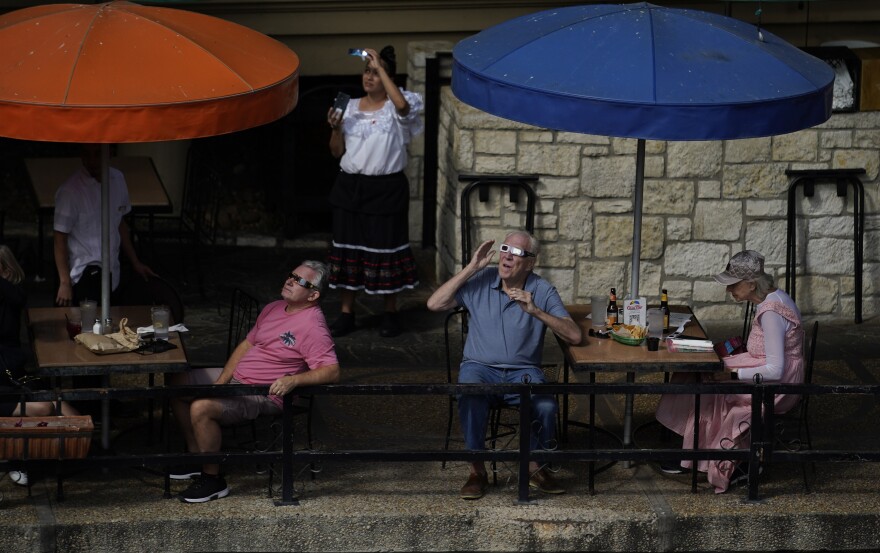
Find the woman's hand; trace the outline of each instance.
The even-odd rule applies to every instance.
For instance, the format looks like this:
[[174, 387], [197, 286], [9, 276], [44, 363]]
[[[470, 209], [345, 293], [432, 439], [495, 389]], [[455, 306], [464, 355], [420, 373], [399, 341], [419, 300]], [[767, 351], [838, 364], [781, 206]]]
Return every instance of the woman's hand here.
[[339, 131], [341, 127], [343, 117], [343, 113], [338, 112], [332, 107], [328, 110], [327, 119], [328, 123], [333, 131]]
[[368, 48], [363, 49], [367, 56], [368, 67], [373, 70], [384, 72], [384, 69], [379, 61], [380, 59], [378, 53], [374, 49]]

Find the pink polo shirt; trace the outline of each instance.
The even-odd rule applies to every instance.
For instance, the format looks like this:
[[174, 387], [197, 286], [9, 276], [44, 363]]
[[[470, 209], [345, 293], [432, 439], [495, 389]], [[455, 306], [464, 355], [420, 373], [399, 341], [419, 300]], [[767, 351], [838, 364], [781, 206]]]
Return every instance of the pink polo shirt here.
[[[289, 314], [285, 310], [286, 304], [282, 299], [267, 305], [259, 315], [255, 324], [247, 336], [247, 340], [253, 346], [243, 357], [234, 371], [233, 377], [240, 382], [248, 384], [270, 384], [282, 376], [297, 374], [310, 370], [338, 363], [334, 345], [322, 311], [317, 305]], [[281, 398], [274, 396], [268, 396], [280, 405]]]

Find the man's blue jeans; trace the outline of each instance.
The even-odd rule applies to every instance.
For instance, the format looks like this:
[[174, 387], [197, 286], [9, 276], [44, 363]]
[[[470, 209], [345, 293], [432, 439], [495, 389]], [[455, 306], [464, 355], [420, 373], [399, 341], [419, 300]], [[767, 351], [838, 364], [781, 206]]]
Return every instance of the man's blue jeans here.
[[[518, 405], [520, 396], [516, 394], [507, 394], [503, 397], [493, 395], [461, 394], [458, 398], [459, 415], [466, 448], [472, 450], [485, 450], [485, 440], [490, 406], [498, 404], [502, 401], [509, 405]], [[526, 374], [531, 384], [545, 383], [544, 373], [538, 368], [520, 369], [499, 369], [471, 361], [466, 361], [461, 364], [458, 380], [458, 384], [521, 384]], [[550, 449], [553, 445], [558, 404], [552, 395], [532, 395], [532, 428], [530, 440], [530, 450]]]

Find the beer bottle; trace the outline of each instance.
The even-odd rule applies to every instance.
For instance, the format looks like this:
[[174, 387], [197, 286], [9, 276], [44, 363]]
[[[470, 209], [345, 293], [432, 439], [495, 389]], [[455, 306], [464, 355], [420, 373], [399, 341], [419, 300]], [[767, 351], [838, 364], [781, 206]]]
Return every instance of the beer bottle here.
[[669, 331], [670, 324], [669, 326], [670, 313], [668, 305], [668, 298], [666, 289], [662, 289], [661, 299], [660, 304], [660, 309], [663, 314], [663, 329], [665, 332]]
[[618, 323], [618, 311], [616, 299], [616, 288], [611, 288], [609, 304], [606, 313], [606, 325], [610, 326]]

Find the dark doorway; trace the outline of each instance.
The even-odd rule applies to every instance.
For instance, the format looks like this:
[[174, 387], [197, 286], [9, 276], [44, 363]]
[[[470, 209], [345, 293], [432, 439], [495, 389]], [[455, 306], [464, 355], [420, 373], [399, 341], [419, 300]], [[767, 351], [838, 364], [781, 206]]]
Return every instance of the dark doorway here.
[[344, 92], [354, 97], [363, 95], [360, 75], [338, 77], [301, 77], [298, 105], [292, 113], [283, 120], [280, 205], [284, 207], [284, 234], [287, 239], [310, 233], [329, 233], [331, 229], [331, 212], [327, 198], [339, 168], [338, 160], [331, 155], [329, 149], [330, 128], [327, 123], [327, 112], [338, 92]]

